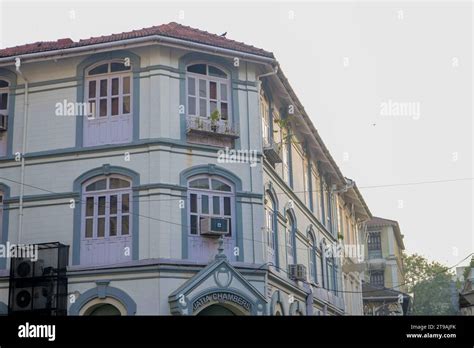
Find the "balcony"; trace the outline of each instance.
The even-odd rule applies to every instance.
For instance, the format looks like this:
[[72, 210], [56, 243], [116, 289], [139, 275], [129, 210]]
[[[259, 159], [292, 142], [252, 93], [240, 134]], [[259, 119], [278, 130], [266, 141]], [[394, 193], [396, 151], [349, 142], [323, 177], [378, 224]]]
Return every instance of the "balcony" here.
[[239, 138], [238, 126], [227, 120], [212, 121], [211, 119], [198, 116], [186, 116], [186, 130], [188, 142], [224, 147], [233, 147], [235, 139]]
[[273, 165], [277, 163], [281, 163], [282, 161], [281, 149], [280, 145], [272, 141], [264, 140], [263, 148], [264, 154], [267, 160]]

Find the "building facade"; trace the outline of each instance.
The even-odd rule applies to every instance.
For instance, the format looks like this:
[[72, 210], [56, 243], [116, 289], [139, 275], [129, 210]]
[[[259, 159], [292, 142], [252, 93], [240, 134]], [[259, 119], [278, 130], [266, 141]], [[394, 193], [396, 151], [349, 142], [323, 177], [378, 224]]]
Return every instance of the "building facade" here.
[[[70, 247], [68, 274], [68, 315], [196, 315], [336, 315], [361, 313], [361, 286], [358, 272], [344, 264], [353, 262], [337, 251], [341, 244], [358, 245], [358, 228], [372, 216], [354, 182], [344, 177], [326, 148], [271, 52], [175, 23], [140, 30], [73, 42], [70, 38], [0, 50], [0, 113], [4, 125], [0, 132], [0, 213], [1, 243], [29, 244], [59, 242]], [[9, 260], [3, 257], [0, 261], [0, 311], [9, 307]]]
[[401, 232], [397, 221], [377, 217], [373, 217], [366, 225], [365, 237], [366, 239], [366, 247], [365, 251], [367, 266], [365, 275], [363, 291], [364, 311], [365, 315], [406, 315], [409, 307], [410, 298], [406, 293], [403, 266], [403, 259], [402, 254], [404, 249], [403, 236]]

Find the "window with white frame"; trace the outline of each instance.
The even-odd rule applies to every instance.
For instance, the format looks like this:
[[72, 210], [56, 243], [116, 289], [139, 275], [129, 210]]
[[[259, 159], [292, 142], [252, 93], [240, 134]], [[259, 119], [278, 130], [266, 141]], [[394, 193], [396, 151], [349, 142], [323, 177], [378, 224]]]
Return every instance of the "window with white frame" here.
[[7, 153], [7, 141], [5, 136], [6, 132], [5, 132], [8, 128], [8, 117], [9, 119], [8, 111], [9, 87], [9, 83], [5, 80], [0, 79], [0, 156], [5, 156]]
[[114, 238], [131, 235], [131, 199], [132, 195], [131, 184], [129, 180], [123, 177], [115, 176], [97, 178], [84, 184], [82, 197], [84, 206], [83, 219], [83, 239], [88, 240]]
[[317, 258], [316, 253], [316, 243], [314, 235], [312, 231], [309, 234], [309, 265], [310, 279], [313, 283], [317, 283], [317, 266], [316, 262]]
[[265, 215], [265, 222], [266, 226], [265, 231], [265, 236], [267, 252], [267, 260], [275, 265], [276, 255], [276, 237], [277, 229], [276, 214], [275, 203], [271, 197], [266, 198]]
[[235, 212], [235, 195], [233, 185], [225, 179], [215, 176], [210, 176], [207, 175], [194, 177], [188, 182], [189, 222], [189, 235], [201, 235], [201, 220], [208, 217], [222, 218], [228, 220], [229, 233], [224, 236], [231, 237], [233, 232], [233, 227]]
[[133, 90], [131, 66], [126, 64], [122, 61], [110, 61], [112, 62], [100, 63], [88, 69], [86, 73], [85, 90], [85, 96], [84, 101], [88, 103], [88, 117], [85, 117], [84, 138], [84, 145], [89, 146], [130, 142], [132, 139]]
[[303, 154], [302, 160], [303, 162], [303, 176], [304, 194], [305, 204], [309, 207], [310, 203], [310, 199], [311, 191], [310, 193], [311, 186], [310, 181], [311, 179], [309, 175], [308, 176], [309, 170], [309, 166], [308, 168], [309, 162], [306, 154]]
[[320, 189], [320, 185], [319, 176], [316, 169], [316, 165], [313, 163], [311, 172], [312, 180], [312, 188], [313, 208], [313, 212], [319, 221], [321, 220], [321, 214]]
[[295, 230], [296, 228], [294, 218], [289, 214], [287, 215], [286, 236], [286, 241], [287, 261], [288, 265], [296, 263], [295, 262], [295, 235], [296, 231]]
[[230, 80], [228, 74], [216, 66], [202, 63], [187, 66], [187, 114], [191, 116], [198, 116], [208, 118], [216, 110], [219, 112], [220, 120], [231, 120], [230, 95]]
[[287, 136], [287, 132], [286, 130], [282, 130], [282, 135], [283, 133], [282, 140], [282, 162], [283, 174], [282, 172], [284, 182], [289, 185], [290, 183], [290, 163], [291, 155], [290, 157], [291, 145], [291, 141], [289, 137]]
[[9, 88], [9, 84], [7, 81], [3, 80], [0, 79], [0, 114], [5, 114], [6, 116], [8, 109], [8, 102]]
[[270, 114], [269, 103], [268, 99], [265, 94], [265, 93], [262, 88], [261, 90], [260, 97], [260, 113], [262, 120], [263, 143], [266, 144], [270, 144], [272, 139], [271, 129], [270, 124], [271, 120], [270, 119]]

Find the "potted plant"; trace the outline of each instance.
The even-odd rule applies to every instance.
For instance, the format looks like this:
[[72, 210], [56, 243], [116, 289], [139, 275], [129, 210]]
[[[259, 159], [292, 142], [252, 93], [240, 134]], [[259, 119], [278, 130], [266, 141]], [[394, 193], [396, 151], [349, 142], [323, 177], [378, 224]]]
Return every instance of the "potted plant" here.
[[211, 124], [211, 130], [214, 132], [218, 131], [217, 130], [217, 122], [218, 122], [220, 118], [220, 114], [218, 110], [214, 110], [211, 114], [210, 116]]

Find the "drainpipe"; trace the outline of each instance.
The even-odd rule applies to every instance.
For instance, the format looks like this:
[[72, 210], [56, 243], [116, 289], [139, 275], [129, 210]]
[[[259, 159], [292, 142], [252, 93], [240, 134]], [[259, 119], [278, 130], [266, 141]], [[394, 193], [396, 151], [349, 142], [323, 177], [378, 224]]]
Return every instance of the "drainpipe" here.
[[27, 133], [28, 111], [28, 92], [29, 84], [28, 80], [20, 69], [21, 65], [21, 59], [16, 57], [15, 64], [17, 73], [21, 76], [24, 81], [24, 104], [23, 127], [21, 161], [21, 171], [19, 203], [18, 231], [18, 243], [21, 243], [21, 238], [23, 230], [23, 202], [24, 192], [25, 170], [25, 157], [27, 141]]

